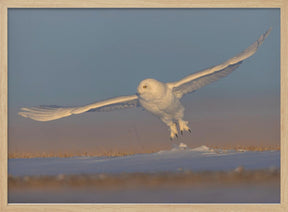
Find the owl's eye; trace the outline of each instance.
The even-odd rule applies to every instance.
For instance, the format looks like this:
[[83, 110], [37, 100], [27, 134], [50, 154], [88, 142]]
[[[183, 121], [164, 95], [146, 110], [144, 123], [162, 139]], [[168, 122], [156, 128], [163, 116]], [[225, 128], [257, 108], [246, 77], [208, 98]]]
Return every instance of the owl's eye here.
[[147, 88], [147, 85], [144, 85], [143, 87], [144, 89]]

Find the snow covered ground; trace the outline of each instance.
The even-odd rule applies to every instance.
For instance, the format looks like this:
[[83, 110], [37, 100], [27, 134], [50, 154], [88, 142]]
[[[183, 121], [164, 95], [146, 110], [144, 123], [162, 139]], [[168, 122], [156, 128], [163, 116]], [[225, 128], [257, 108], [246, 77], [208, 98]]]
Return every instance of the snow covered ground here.
[[[280, 151], [269, 151], [259, 152], [210, 149], [206, 146], [190, 149], [184, 144], [180, 145], [170, 150], [149, 154], [140, 154], [118, 157], [88, 157], [52, 158], [9, 159], [8, 164], [9, 183], [8, 198], [9, 203], [280, 203], [280, 178], [279, 174], [280, 164]], [[199, 177], [193, 177], [193, 173], [205, 173]], [[265, 170], [263, 171], [255, 171], [256, 175], [249, 175], [255, 170]], [[102, 174], [109, 176], [98, 180]], [[137, 181], [137, 173], [141, 175]], [[69, 180], [69, 176], [73, 178], [73, 182]], [[120, 178], [124, 174], [127, 178]], [[96, 185], [90, 182], [99, 182]], [[248, 171], [241, 172], [243, 168]], [[202, 180], [204, 175], [207, 180]], [[85, 184], [83, 179], [88, 179]]]
[[61, 158], [42, 158], [20, 159], [9, 159], [8, 170], [8, 174], [14, 176], [56, 175], [63, 174], [90, 174], [105, 173], [109, 174], [130, 173], [144, 173], [167, 172], [176, 172], [180, 170], [197, 172], [200, 171], [230, 171], [242, 165], [246, 170], [261, 169], [276, 169], [280, 168], [280, 151], [253, 152], [249, 151], [237, 151], [231, 150], [227, 151], [210, 149], [208, 147], [204, 146], [192, 149], [187, 148], [184, 144], [180, 144], [179, 146], [167, 151], [162, 151], [150, 154], [141, 154], [119, 157], [83, 157]]

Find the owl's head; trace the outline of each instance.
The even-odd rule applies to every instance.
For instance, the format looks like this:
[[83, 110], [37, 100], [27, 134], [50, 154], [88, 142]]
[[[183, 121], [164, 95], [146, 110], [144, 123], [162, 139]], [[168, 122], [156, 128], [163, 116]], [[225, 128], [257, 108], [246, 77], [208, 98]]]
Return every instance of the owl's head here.
[[166, 84], [161, 82], [154, 79], [145, 79], [139, 83], [137, 90], [140, 97], [146, 100], [151, 100], [161, 98], [166, 92]]

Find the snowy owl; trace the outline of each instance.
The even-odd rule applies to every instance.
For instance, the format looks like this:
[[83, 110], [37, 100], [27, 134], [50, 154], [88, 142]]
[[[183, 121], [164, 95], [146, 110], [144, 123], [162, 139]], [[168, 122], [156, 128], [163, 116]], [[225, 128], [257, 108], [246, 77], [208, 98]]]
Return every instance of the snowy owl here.
[[183, 96], [219, 79], [226, 76], [239, 67], [243, 60], [253, 55], [271, 31], [270, 27], [259, 39], [246, 49], [236, 56], [231, 58], [223, 63], [189, 75], [178, 81], [166, 83], [161, 82], [155, 79], [146, 79], [140, 82], [135, 95], [115, 97], [83, 106], [75, 107], [49, 106], [42, 106], [27, 108], [22, 108], [18, 115], [39, 121], [48, 121], [57, 119], [76, 114], [93, 111], [109, 111], [115, 109], [137, 107], [141, 106], [146, 110], [158, 117], [169, 127], [171, 140], [178, 136], [177, 123], [181, 134], [185, 131], [191, 131], [187, 124], [189, 123], [183, 120], [184, 112], [184, 108], [180, 101]]

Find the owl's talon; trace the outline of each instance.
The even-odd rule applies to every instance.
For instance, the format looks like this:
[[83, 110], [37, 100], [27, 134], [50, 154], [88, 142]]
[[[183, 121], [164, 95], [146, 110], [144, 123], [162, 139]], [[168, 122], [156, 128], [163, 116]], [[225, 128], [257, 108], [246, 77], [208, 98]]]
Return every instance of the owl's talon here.
[[187, 126], [188, 122], [181, 119], [179, 119], [178, 122], [181, 134], [182, 136], [184, 131], [189, 131], [191, 134], [191, 131], [189, 127]]

